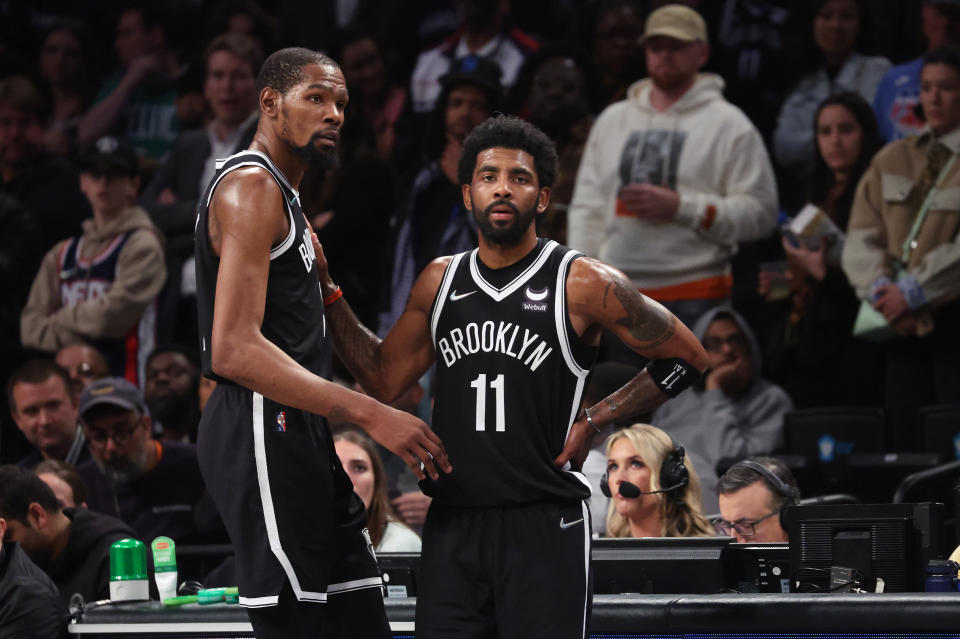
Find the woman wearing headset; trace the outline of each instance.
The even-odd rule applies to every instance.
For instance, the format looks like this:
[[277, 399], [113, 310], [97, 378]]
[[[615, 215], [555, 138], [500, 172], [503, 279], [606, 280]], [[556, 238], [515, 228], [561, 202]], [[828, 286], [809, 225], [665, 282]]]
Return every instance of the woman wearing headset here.
[[608, 537], [682, 537], [711, 536], [716, 533], [702, 512], [700, 483], [696, 474], [688, 464], [682, 445], [677, 443], [664, 431], [648, 424], [636, 424], [610, 435], [606, 443], [607, 459], [607, 473], [601, 481], [602, 492], [611, 498], [607, 516], [606, 533]]

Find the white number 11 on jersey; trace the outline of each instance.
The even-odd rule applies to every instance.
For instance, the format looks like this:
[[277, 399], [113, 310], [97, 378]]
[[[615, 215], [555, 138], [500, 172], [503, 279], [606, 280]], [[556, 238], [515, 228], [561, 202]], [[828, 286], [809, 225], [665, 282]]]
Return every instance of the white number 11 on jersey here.
[[[486, 396], [487, 378], [486, 374], [479, 374], [478, 378], [472, 381], [470, 385], [477, 390], [476, 397], [476, 431], [486, 431]], [[505, 388], [504, 375], [500, 374], [490, 383], [490, 387], [496, 391], [496, 418], [495, 431], [500, 432], [505, 431], [505, 415], [504, 396]]]

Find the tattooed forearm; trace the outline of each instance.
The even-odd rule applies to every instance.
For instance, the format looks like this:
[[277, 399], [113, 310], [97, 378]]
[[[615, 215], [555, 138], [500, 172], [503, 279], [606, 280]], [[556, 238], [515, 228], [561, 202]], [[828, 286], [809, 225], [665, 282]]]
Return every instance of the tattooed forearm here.
[[589, 407], [592, 419], [601, 427], [612, 423], [621, 425], [631, 418], [652, 411], [666, 400], [667, 396], [657, 388], [647, 373], [643, 371], [618, 390], [605, 398], [594, 407]]
[[604, 402], [611, 413], [617, 413], [620, 407], [619, 403], [615, 397], [616, 393], [604, 399]]
[[336, 352], [351, 373], [369, 394], [379, 398], [379, 380], [380, 382], [378, 347], [382, 341], [357, 319], [346, 300], [342, 298], [325, 309], [329, 328], [332, 333]]
[[631, 336], [638, 342], [640, 347], [649, 348], [658, 346], [669, 340], [675, 333], [675, 317], [657, 305], [645, 303], [643, 298], [631, 283], [618, 278], [615, 282], [614, 293], [624, 310], [626, 315], [616, 320], [618, 324], [625, 327], [629, 330]]

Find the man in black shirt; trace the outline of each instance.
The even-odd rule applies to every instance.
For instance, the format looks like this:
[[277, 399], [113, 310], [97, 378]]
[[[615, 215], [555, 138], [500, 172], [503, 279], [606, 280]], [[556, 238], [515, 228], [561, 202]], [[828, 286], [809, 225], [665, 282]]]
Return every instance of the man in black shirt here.
[[149, 541], [160, 535], [169, 536], [179, 543], [198, 542], [203, 529], [216, 527], [215, 522], [206, 527], [199, 524], [196, 513], [205, 490], [193, 445], [174, 442], [160, 442], [151, 438], [151, 423], [142, 394], [133, 384], [122, 378], [105, 378], [94, 382], [80, 394], [79, 411], [93, 459], [78, 467], [77, 471], [87, 487], [87, 504], [90, 509], [116, 517], [131, 526], [140, 539]]
[[133, 530], [117, 519], [81, 508], [62, 509], [49, 487], [30, 471], [12, 466], [2, 466], [0, 470], [0, 516], [6, 520], [8, 536], [19, 544], [35, 564], [47, 573], [57, 587], [63, 604], [67, 605], [73, 593], [80, 593], [87, 602], [109, 598], [109, 550], [112, 543], [120, 539], [134, 537]]
[[26, 639], [58, 639], [66, 637], [67, 616], [65, 607], [59, 599], [56, 587], [47, 575], [31, 562], [17, 542], [4, 540], [7, 525], [6, 520], [0, 517], [0, 583], [0, 628], [4, 637], [14, 637]]

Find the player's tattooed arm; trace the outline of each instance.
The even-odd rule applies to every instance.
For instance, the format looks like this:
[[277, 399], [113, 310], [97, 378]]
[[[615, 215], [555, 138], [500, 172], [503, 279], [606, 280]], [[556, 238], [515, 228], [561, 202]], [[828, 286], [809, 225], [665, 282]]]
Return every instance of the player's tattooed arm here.
[[[430, 263], [415, 283], [403, 314], [383, 341], [358, 320], [343, 296], [324, 308], [338, 355], [366, 392], [383, 402], [393, 401], [419, 379], [432, 363], [434, 358], [427, 317], [447, 263], [445, 257]], [[325, 298], [335, 293], [337, 288], [330, 278], [322, 248], [314, 235], [314, 246], [320, 273], [321, 290]]]
[[622, 309], [616, 322], [627, 329], [637, 346], [644, 348], [654, 348], [666, 342], [676, 334], [675, 326], [678, 321], [675, 316], [659, 304], [653, 303], [642, 295], [631, 282], [619, 275], [607, 285], [613, 288], [613, 293]]
[[[707, 366], [706, 354], [697, 338], [669, 310], [640, 293], [625, 275], [616, 269], [594, 259], [580, 258], [572, 263], [567, 283], [568, 304], [571, 321], [580, 339], [597, 345], [603, 328], [609, 330], [627, 346], [642, 356], [652, 360], [675, 358], [682, 359], [701, 373]], [[669, 398], [644, 369], [621, 388], [595, 405], [587, 407], [593, 425], [588, 422], [583, 413], [574, 426], [562, 453], [555, 461], [559, 466], [568, 461], [581, 464], [598, 427], [603, 434], [604, 426], [622, 422], [651, 411]]]

